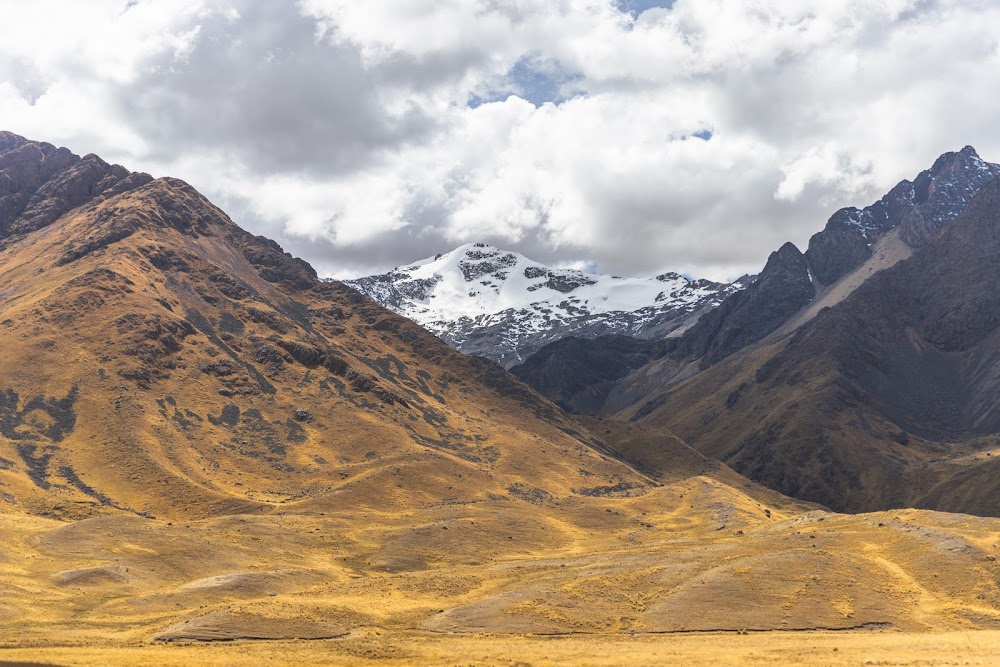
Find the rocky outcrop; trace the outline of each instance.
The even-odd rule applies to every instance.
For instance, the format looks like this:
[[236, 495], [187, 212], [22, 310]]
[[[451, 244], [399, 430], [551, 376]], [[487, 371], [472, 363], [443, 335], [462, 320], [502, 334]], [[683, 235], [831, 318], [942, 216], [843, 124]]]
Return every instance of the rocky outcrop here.
[[862, 210], [851, 208], [842, 209], [832, 216], [825, 229], [812, 237], [806, 255], [814, 275], [821, 285], [830, 285], [861, 265], [871, 256], [873, 244], [891, 229], [899, 227], [902, 239], [913, 249], [920, 248], [933, 239], [947, 223], [955, 219], [982, 188], [1000, 173], [1000, 165], [984, 162], [970, 145], [959, 151], [942, 154], [930, 169], [923, 172], [913, 181], [903, 180], [878, 202]]
[[761, 341], [812, 300], [816, 293], [813, 279], [820, 286], [829, 286], [860, 266], [872, 256], [872, 246], [890, 230], [899, 228], [902, 239], [912, 248], [920, 248], [937, 236], [945, 226], [959, 216], [982, 188], [1000, 174], [1000, 165], [983, 162], [972, 147], [967, 146], [960, 151], [943, 154], [929, 170], [924, 171], [913, 181], [903, 180], [876, 203], [864, 209], [847, 208], [837, 211], [829, 220], [825, 229], [812, 237], [804, 256], [789, 242], [771, 256], [759, 279], [748, 290], [733, 295], [686, 333], [677, 351], [702, 359], [702, 368], [711, 365], [751, 344]]
[[787, 243], [770, 256], [764, 269], [750, 288], [728, 298], [716, 309], [708, 313], [678, 341], [672, 352], [676, 356], [690, 356], [702, 359], [702, 367], [711, 365], [739, 350], [764, 338], [811, 301], [815, 294], [806, 258], [793, 244]]
[[81, 158], [68, 150], [42, 142], [33, 142], [8, 132], [1, 132], [0, 137], [0, 238], [21, 235], [43, 228], [75, 208], [129, 191], [150, 182], [153, 178], [146, 174], [134, 174], [119, 165], [109, 165], [94, 154]]
[[823, 231], [813, 236], [804, 255], [789, 242], [771, 256], [763, 272], [750, 288], [731, 296], [684, 335], [672, 354], [699, 358], [703, 368], [767, 337], [812, 300], [818, 286], [830, 285], [860, 266], [872, 256], [872, 245], [892, 229], [899, 228], [902, 239], [913, 248], [921, 247], [937, 236], [946, 225], [962, 213], [976, 194], [1000, 173], [1000, 165], [984, 162], [970, 146], [959, 151], [942, 155], [929, 170], [924, 171], [913, 181], [902, 181], [879, 201], [863, 210], [852, 208], [841, 209], [832, 216]]

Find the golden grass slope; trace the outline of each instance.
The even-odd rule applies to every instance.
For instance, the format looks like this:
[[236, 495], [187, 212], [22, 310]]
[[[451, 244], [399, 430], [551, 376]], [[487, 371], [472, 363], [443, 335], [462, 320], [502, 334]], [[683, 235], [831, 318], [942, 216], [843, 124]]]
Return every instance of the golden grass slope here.
[[355, 666], [463, 665], [508, 667], [512, 665], [597, 667], [608, 665], [728, 665], [817, 666], [830, 667], [880, 665], [923, 667], [930, 665], [1000, 665], [1000, 633], [992, 631], [939, 633], [858, 633], [788, 632], [754, 633], [744, 636], [717, 633], [662, 636], [575, 636], [554, 638], [532, 637], [446, 636], [410, 633], [390, 637], [383, 634], [361, 635], [340, 640], [223, 645], [145, 646], [111, 650], [96, 648], [68, 648], [0, 651], [0, 658], [43, 660], [69, 666], [97, 665], [186, 667], [193, 665], [228, 667], [255, 667], [263, 663], [296, 666], [336, 665]]
[[[0, 577], [5, 593], [0, 619], [1, 646], [22, 649], [9, 655], [63, 661], [73, 653], [49, 653], [44, 647], [74, 647], [80, 656], [104, 654], [116, 665], [133, 649], [169, 644], [155, 651], [164, 665], [174, 656], [204, 655], [173, 646], [194, 641], [300, 639], [319, 643], [301, 647], [303, 664], [319, 656], [411, 660], [448, 655], [465, 642], [484, 651], [486, 635], [511, 655], [520, 636], [589, 637], [590, 646], [620, 646], [624, 655], [637, 649], [615, 638], [638, 636], [637, 645], [651, 651], [673, 646], [671, 637], [695, 632], [850, 631], [862, 633], [959, 632], [996, 628], [1000, 622], [999, 588], [1000, 521], [917, 511], [848, 516], [816, 511], [797, 515], [771, 510], [709, 478], [696, 477], [662, 487], [642, 497], [552, 503], [541, 508], [523, 501], [496, 501], [467, 505], [442, 505], [413, 514], [292, 511], [276, 516], [239, 515], [173, 523], [119, 514], [71, 522], [4, 514], [1, 529], [7, 540]], [[280, 655], [289, 648], [258, 642], [249, 647], [232, 644], [231, 655]], [[518, 656], [532, 663], [550, 652], [538, 643], [541, 654]], [[591, 664], [620, 664], [612, 653]]]
[[552, 406], [490, 364], [454, 353], [432, 336], [339, 285], [319, 283], [309, 271], [268, 242], [248, 235], [184, 183], [164, 179], [94, 206], [79, 209], [47, 227], [0, 249], [0, 345], [0, 492], [11, 509], [78, 517], [109, 509], [179, 518], [238, 512], [265, 512], [295, 500], [336, 496], [336, 505], [410, 508], [447, 498], [468, 501], [515, 494], [629, 493], [650, 486], [650, 480], [594, 449], [600, 443], [574, 426]]

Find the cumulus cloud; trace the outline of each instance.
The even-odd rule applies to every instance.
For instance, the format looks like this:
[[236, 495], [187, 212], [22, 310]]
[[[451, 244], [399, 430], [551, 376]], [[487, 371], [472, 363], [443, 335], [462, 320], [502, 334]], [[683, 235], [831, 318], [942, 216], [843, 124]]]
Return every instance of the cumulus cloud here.
[[866, 205], [904, 177], [912, 177], [942, 152], [973, 143], [986, 159], [1000, 160], [990, 92], [1000, 83], [1000, 48], [990, 27], [1000, 22], [994, 3], [951, 0], [830, 0], [824, 3], [742, 0], [311, 0], [260, 3], [249, 0], [96, 0], [84, 4], [40, 0], [6, 7], [0, 31], [0, 117], [7, 129], [193, 183], [255, 232], [270, 235], [329, 275], [345, 277], [382, 270], [471, 241], [491, 241], [554, 264], [586, 263], [602, 271], [633, 275], [673, 270], [720, 279], [759, 269], [769, 252], [788, 239], [802, 246], [838, 206]]

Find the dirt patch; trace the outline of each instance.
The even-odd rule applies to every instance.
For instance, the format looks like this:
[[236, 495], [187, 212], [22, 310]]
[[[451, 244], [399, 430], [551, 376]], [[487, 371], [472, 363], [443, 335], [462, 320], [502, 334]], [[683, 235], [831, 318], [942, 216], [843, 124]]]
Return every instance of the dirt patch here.
[[157, 642], [216, 642], [256, 640], [312, 640], [337, 638], [347, 634], [347, 630], [319, 621], [301, 618], [287, 618], [267, 617], [245, 612], [220, 611], [215, 611], [195, 619], [182, 622], [171, 626], [153, 639]]

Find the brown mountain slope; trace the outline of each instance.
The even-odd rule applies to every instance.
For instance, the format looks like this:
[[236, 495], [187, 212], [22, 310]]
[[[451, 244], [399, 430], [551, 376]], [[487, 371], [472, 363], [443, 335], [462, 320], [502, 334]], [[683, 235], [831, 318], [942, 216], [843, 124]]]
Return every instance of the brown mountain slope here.
[[[273, 242], [247, 234], [184, 182], [121, 174], [122, 190], [93, 187], [85, 201], [41, 225], [20, 226], [29, 204], [10, 207], [11, 231], [0, 239], [0, 532], [0, 647], [20, 647], [19, 658], [31, 658], [31, 648], [56, 645], [99, 652], [60, 654], [59, 662], [120, 662], [121, 649], [154, 641], [147, 665], [177, 659], [166, 642], [297, 639], [326, 642], [319, 663], [369, 657], [412, 661], [399, 638], [454, 632], [612, 634], [720, 629], [983, 628], [1000, 624], [996, 558], [1000, 524], [921, 512], [844, 518], [769, 492], [654, 428], [575, 422], [493, 364], [460, 355], [429, 334], [339, 285], [320, 283], [307, 265], [286, 255]], [[7, 138], [16, 147], [0, 154], [0, 171], [39, 173], [26, 187], [39, 193], [82, 162], [37, 171], [52, 150]], [[284, 649], [233, 644], [232, 656], [262, 656]], [[13, 177], [3, 181], [7, 197], [20, 193]]]
[[572, 426], [558, 411], [491, 364], [454, 353], [430, 335], [338, 285], [319, 283], [308, 266], [285, 255], [273, 243], [247, 234], [183, 182], [161, 178], [103, 201], [94, 201], [25, 236], [9, 236], [0, 252], [0, 312], [4, 357], [0, 360], [2, 488], [9, 502], [40, 512], [55, 499], [167, 516], [202, 516], [224, 510], [258, 512], [283, 502], [337, 492], [341, 501], [408, 506], [452, 496], [478, 500], [522, 484], [560, 495], [611, 485], [629, 492], [650, 486], [649, 480], [594, 450], [601, 445]]
[[783, 492], [840, 509], [865, 510], [913, 506], [995, 515], [1000, 514], [1000, 490], [997, 486], [993, 453], [1000, 435], [1000, 298], [996, 289], [1000, 274], [1000, 183], [987, 186], [957, 221], [920, 253], [890, 269], [874, 275], [852, 295], [785, 340], [739, 355], [632, 411], [632, 419], [673, 429], [706, 455], [718, 457], [759, 482]]

